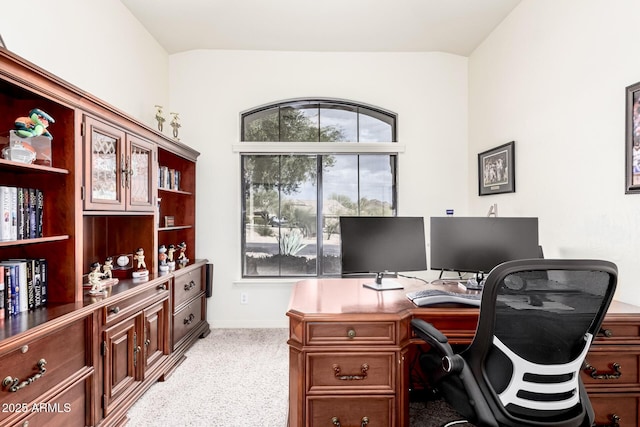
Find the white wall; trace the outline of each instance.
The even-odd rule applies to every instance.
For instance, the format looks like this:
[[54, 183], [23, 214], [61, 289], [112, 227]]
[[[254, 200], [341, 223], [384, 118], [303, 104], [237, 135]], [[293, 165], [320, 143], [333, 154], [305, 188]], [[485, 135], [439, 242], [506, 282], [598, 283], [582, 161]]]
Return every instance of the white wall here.
[[[44, 69], [103, 100], [152, 127], [156, 127], [154, 119], [156, 104], [169, 106], [168, 69], [168, 54], [164, 50], [119, 0], [84, 1], [78, 0], [28, 0], [0, 0], [0, 32], [8, 49]], [[54, 124], [51, 131], [55, 135]]]
[[[498, 203], [501, 216], [536, 216], [540, 217], [540, 238], [547, 257], [591, 257], [608, 259], [618, 264], [620, 275], [616, 299], [640, 305], [637, 279], [640, 275], [640, 209], [640, 195], [625, 195], [625, 87], [640, 80], [640, 57], [637, 53], [637, 18], [640, 14], [640, 3], [636, 0], [524, 0], [469, 58], [469, 164], [470, 213], [484, 215], [491, 203]], [[477, 153], [512, 140], [516, 140], [516, 193], [477, 197]]]
[[[197, 256], [210, 259], [215, 265], [213, 297], [209, 301], [209, 320], [213, 327], [282, 327], [287, 325], [286, 313], [292, 281], [241, 281], [241, 222], [240, 155], [231, 149], [240, 140], [240, 112], [264, 104], [286, 99], [304, 97], [333, 97], [371, 104], [396, 112], [398, 116], [398, 139], [407, 149], [399, 158], [399, 213], [405, 215], [444, 215], [447, 207], [462, 213], [467, 210], [468, 192], [468, 174], [464, 166], [467, 155], [467, 58], [441, 53], [315, 53], [293, 52], [194, 51], [170, 56], [171, 103], [182, 119], [181, 139], [202, 153], [198, 163]], [[239, 292], [249, 293], [249, 305], [240, 305]]]

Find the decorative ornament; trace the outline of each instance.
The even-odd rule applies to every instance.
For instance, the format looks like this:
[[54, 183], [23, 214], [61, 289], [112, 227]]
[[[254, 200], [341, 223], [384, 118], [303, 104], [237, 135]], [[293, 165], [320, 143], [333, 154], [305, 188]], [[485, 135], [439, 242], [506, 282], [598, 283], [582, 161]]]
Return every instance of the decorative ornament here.
[[170, 124], [173, 129], [173, 138], [179, 141], [178, 134], [178, 129], [182, 126], [179, 122], [178, 113], [174, 113], [172, 112], [170, 113], [173, 117], [170, 123]]
[[158, 109], [157, 110], [155, 117], [158, 123], [158, 129], [161, 133], [163, 130], [163, 124], [166, 120], [162, 114], [162, 108], [164, 108], [160, 105], [156, 105], [154, 106]]

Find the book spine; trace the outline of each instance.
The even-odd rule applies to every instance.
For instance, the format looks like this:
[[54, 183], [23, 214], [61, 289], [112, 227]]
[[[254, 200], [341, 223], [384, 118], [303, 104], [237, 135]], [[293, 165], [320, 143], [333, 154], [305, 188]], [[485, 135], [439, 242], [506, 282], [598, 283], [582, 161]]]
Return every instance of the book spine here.
[[5, 303], [6, 317], [10, 317], [13, 313], [12, 299], [13, 291], [13, 284], [11, 274], [11, 266], [4, 266], [4, 271], [5, 293]]
[[10, 269], [11, 271], [11, 283], [12, 289], [11, 302], [11, 306], [12, 314], [15, 315], [20, 312], [20, 306], [19, 301], [20, 297], [19, 278], [19, 267], [16, 265], [11, 265]]
[[6, 315], [6, 302], [5, 281], [5, 271], [4, 266], [0, 266], [0, 319], [4, 319]]
[[10, 195], [10, 229], [11, 227], [10, 236], [10, 240], [17, 241], [17, 187], [9, 187]]
[[26, 280], [27, 290], [27, 309], [31, 310], [35, 309], [35, 296], [33, 276], [34, 273], [33, 268], [33, 260], [27, 260], [25, 263]]
[[24, 233], [25, 215], [24, 206], [25, 208], [24, 201], [24, 189], [19, 187], [17, 190], [17, 239], [19, 240], [24, 239]]
[[41, 287], [41, 306], [46, 306], [48, 297], [48, 264], [47, 260], [41, 257], [40, 261], [40, 265]]
[[24, 218], [23, 233], [23, 239], [29, 239], [30, 222], [29, 207], [30, 203], [29, 196], [29, 191], [28, 187], [23, 189], [24, 203], [24, 213], [23, 220]]
[[34, 270], [33, 279], [34, 299], [34, 303], [36, 309], [42, 306], [41, 297], [41, 286], [42, 288], [41, 280], [40, 263], [40, 259], [33, 260]]
[[5, 186], [0, 186], [0, 240], [7, 241], [11, 239], [11, 223], [10, 214], [11, 216], [10, 207], [10, 194], [9, 187]]
[[29, 189], [29, 238], [36, 238], [37, 229], [36, 208], [37, 204], [36, 191], [35, 189]]
[[37, 237], [43, 237], [43, 220], [44, 198], [44, 193], [40, 190], [36, 188], [36, 216], [37, 228], [36, 233]]

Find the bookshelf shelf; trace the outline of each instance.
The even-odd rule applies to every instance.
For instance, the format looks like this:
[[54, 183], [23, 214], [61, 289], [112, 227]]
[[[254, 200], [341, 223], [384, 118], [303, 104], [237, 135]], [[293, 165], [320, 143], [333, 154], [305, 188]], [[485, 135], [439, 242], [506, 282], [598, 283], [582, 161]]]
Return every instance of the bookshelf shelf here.
[[0, 241], [0, 247], [23, 246], [21, 245], [33, 244], [46, 243], [60, 241], [69, 239], [69, 235], [61, 235], [57, 236], [51, 236], [39, 238], [27, 239], [8, 241]]
[[45, 166], [32, 164], [26, 164], [13, 161], [6, 160], [0, 158], [0, 167], [8, 171], [12, 171], [14, 173], [25, 173], [66, 174], [64, 175], [71, 173], [66, 169]]

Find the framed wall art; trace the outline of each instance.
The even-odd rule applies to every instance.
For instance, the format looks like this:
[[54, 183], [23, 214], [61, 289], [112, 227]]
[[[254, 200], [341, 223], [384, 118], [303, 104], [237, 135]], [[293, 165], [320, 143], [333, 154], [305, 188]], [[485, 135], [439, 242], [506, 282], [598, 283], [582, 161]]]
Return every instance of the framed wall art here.
[[628, 194], [636, 194], [640, 193], [640, 82], [626, 87], [626, 127], [625, 132], [626, 138], [626, 166], [625, 170], [626, 180], [625, 192]]
[[479, 194], [481, 196], [495, 194], [515, 192], [515, 158], [514, 160], [515, 141], [499, 146], [478, 154]]

